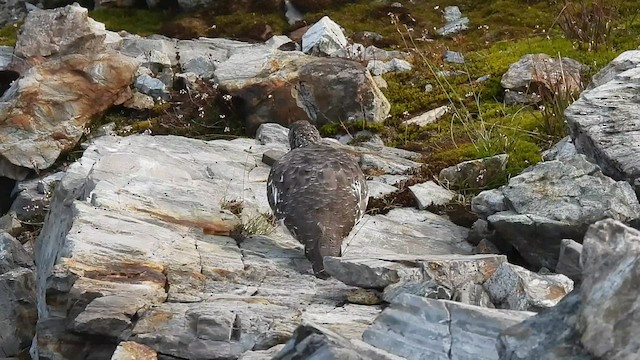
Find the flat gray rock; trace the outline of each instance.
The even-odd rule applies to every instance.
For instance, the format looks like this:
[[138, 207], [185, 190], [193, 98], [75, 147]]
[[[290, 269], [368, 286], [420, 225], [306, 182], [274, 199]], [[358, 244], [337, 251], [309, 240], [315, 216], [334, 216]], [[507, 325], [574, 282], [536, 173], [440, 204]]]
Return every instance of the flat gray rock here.
[[432, 206], [441, 206], [446, 205], [455, 197], [455, 193], [447, 189], [446, 189], [432, 181], [427, 181], [427, 182], [409, 186], [410, 191], [418, 203], [418, 208], [422, 210]]
[[562, 239], [561, 244], [558, 262], [556, 269], [557, 273], [563, 274], [575, 281], [580, 281], [582, 276], [582, 267], [580, 261], [583, 245], [571, 239]]
[[497, 336], [501, 331], [530, 317], [533, 313], [513, 311], [489, 309], [447, 301], [433, 300], [406, 294], [397, 297], [390, 307], [386, 308], [370, 328], [364, 332], [363, 339], [366, 343], [407, 359], [495, 359], [499, 359], [496, 348]]

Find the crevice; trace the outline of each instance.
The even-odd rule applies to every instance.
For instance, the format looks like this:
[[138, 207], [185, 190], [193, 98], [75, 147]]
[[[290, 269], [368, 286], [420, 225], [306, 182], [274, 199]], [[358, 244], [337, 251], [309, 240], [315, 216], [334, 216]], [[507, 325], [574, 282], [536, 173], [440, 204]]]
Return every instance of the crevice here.
[[453, 359], [452, 355], [453, 343], [454, 340], [452, 334], [452, 330], [451, 326], [452, 324], [451, 313], [446, 303], [445, 302], [444, 307], [444, 308], [447, 313], [447, 321], [449, 341], [449, 348], [447, 354], [449, 360]]
[[198, 255], [199, 261], [199, 270], [200, 274], [203, 274], [203, 262], [202, 255], [198, 247], [198, 241], [196, 238], [194, 243], [196, 251]]

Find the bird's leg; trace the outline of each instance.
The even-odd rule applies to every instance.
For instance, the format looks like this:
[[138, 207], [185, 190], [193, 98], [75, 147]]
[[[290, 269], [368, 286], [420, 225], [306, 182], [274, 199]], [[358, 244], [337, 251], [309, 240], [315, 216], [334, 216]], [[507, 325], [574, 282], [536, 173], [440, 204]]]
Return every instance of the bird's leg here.
[[321, 254], [320, 247], [315, 244], [311, 246], [305, 246], [305, 255], [310, 262], [311, 262], [313, 271], [315, 276], [321, 279], [326, 279], [330, 277], [328, 273], [324, 270], [323, 257]]

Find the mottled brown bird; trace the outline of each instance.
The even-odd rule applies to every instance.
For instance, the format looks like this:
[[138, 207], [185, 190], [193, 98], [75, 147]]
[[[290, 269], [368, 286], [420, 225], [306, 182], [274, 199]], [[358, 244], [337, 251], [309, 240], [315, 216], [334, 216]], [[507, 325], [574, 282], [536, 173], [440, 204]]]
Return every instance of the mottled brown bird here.
[[296, 239], [305, 246], [305, 255], [311, 263], [315, 275], [320, 278], [327, 278], [323, 263], [324, 256], [341, 256], [342, 240], [347, 237], [354, 226], [364, 215], [368, 201], [368, 192], [366, 179], [356, 160], [346, 152], [330, 145], [322, 143], [321, 135], [315, 127], [306, 121], [297, 121], [290, 126], [289, 139], [291, 150], [272, 166], [267, 183], [267, 195], [269, 203], [275, 215]]

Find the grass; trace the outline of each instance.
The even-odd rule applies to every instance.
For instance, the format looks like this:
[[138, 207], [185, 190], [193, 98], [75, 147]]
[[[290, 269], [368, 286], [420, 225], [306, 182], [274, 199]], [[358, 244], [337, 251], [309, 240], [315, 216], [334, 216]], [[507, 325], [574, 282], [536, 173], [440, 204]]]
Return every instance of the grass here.
[[0, 46], [15, 46], [17, 37], [17, 33], [22, 23], [15, 23], [13, 24], [9, 24], [2, 28], [0, 28]]
[[163, 24], [174, 16], [171, 12], [165, 11], [156, 11], [141, 9], [128, 9], [106, 8], [101, 8], [89, 12], [89, 16], [95, 20], [104, 23], [109, 31], [119, 31], [123, 30], [135, 34], [146, 36], [160, 33]]

